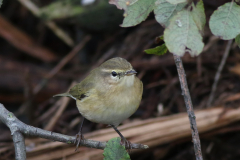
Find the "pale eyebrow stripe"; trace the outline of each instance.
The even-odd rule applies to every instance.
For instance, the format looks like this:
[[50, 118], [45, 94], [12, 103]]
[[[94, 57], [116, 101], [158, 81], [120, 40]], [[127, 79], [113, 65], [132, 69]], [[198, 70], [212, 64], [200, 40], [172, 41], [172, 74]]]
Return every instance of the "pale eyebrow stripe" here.
[[112, 72], [112, 70], [106, 69], [101, 69], [101, 71], [106, 72]]
[[121, 73], [122, 71], [123, 70], [110, 69], [103, 69], [102, 67], [101, 71], [110, 73], [110, 72], [114, 71], [118, 73]]

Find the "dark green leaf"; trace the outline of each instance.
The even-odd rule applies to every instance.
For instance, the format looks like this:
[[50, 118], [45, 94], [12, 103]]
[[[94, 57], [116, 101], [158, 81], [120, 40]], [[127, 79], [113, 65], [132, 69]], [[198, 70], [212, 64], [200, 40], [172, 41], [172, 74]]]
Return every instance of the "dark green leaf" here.
[[117, 138], [113, 138], [108, 141], [106, 147], [105, 147], [103, 155], [104, 155], [104, 160], [130, 160], [130, 157], [126, 150], [124, 146], [120, 145], [120, 142], [121, 140], [118, 136]]
[[146, 53], [149, 54], [162, 55], [166, 54], [168, 50], [165, 44], [163, 44], [163, 45], [155, 47], [156, 48], [153, 48], [145, 50]]

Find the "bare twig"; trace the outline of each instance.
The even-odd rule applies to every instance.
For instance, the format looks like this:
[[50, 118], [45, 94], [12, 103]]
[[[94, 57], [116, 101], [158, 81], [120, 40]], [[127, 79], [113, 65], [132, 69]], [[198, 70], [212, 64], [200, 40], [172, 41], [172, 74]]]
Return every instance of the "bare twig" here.
[[204, 52], [208, 51], [208, 49], [214, 45], [219, 39], [219, 37], [215, 36], [211, 36], [208, 43], [205, 45], [202, 52]]
[[[45, 23], [54, 33], [68, 45], [72, 47], [74, 45], [74, 41], [72, 40], [68, 34], [67, 34], [61, 29], [53, 22], [51, 21], [46, 21]], [[31, 11], [34, 15], [38, 17], [40, 16], [40, 12], [39, 9], [32, 1], [28, 0], [19, 0], [19, 2]]]
[[210, 95], [207, 103], [207, 107], [211, 107], [209, 106], [211, 105], [214, 98], [215, 93], [219, 79], [221, 75], [221, 72], [225, 64], [227, 57], [228, 57], [231, 46], [233, 40], [229, 40], [223, 56], [221, 62], [219, 66], [216, 74], [214, 79], [214, 83], [213, 83]]
[[[48, 131], [28, 125], [22, 122], [18, 119], [16, 118], [14, 114], [10, 112], [0, 103], [0, 120], [9, 127], [12, 133], [15, 147], [16, 149], [16, 159], [26, 159], [26, 155], [25, 148], [24, 139], [22, 135], [23, 134], [26, 136], [34, 136], [43, 138], [55, 141], [63, 142], [69, 144], [74, 144], [75, 138], [74, 136], [69, 136], [61, 134]], [[85, 139], [81, 141], [81, 146], [84, 146], [99, 149], [104, 149], [106, 145], [106, 142], [102, 142], [86, 139]], [[132, 149], [147, 149], [148, 147], [147, 145], [137, 144], [132, 144]], [[128, 146], [125, 147], [128, 148]]]
[[191, 128], [192, 136], [192, 140], [194, 145], [194, 149], [196, 158], [196, 160], [203, 160], [202, 156], [201, 147], [198, 131], [196, 122], [196, 118], [193, 110], [193, 106], [192, 103], [191, 98], [187, 84], [186, 76], [185, 73], [181, 58], [179, 56], [175, 55], [174, 54], [174, 58], [178, 73], [181, 86], [182, 91], [182, 95], [183, 95], [186, 107], [187, 110]]
[[12, 137], [13, 135], [13, 139], [15, 150], [15, 159], [20, 160], [25, 160], [26, 158], [26, 153], [25, 148], [24, 138], [21, 132], [19, 132], [18, 127], [19, 127], [18, 124], [12, 123], [16, 118], [13, 114], [7, 111], [1, 103], [0, 104], [0, 120], [9, 127], [9, 128], [11, 132]]

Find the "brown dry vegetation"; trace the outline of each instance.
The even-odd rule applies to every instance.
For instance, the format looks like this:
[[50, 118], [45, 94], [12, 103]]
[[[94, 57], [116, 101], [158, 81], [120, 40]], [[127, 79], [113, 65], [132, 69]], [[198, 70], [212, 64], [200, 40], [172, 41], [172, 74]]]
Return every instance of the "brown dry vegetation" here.
[[[126, 28], [119, 27], [121, 20], [110, 24], [106, 23], [99, 31], [98, 25], [89, 27], [73, 22], [77, 19], [46, 22], [32, 14], [20, 1], [8, 0], [3, 0], [3, 4], [0, 10], [0, 101], [7, 109], [15, 114], [21, 121], [37, 127], [68, 135], [75, 135], [78, 131], [81, 117], [73, 100], [66, 98], [62, 99], [52, 98], [53, 95], [67, 91], [70, 85], [81, 80], [93, 68], [110, 58], [118, 56], [127, 59], [138, 72], [138, 77], [143, 81], [144, 87], [143, 99], [137, 112], [129, 119], [123, 122], [119, 129], [126, 138], [135, 143], [141, 143], [149, 145], [151, 149], [134, 151], [130, 154], [133, 159], [145, 160], [149, 159], [178, 160], [190, 160], [195, 159], [191, 137], [191, 133], [174, 60], [171, 53], [161, 56], [147, 55], [142, 51], [156, 46], [155, 38], [163, 33], [163, 29], [154, 19], [152, 13], [148, 19], [136, 27]], [[200, 135], [203, 155], [203, 159], [216, 160], [228, 160], [240, 158], [239, 146], [240, 142], [239, 126], [240, 114], [239, 104], [240, 100], [240, 48], [233, 44], [220, 78], [211, 108], [207, 108], [206, 105], [217, 70], [228, 42], [220, 40], [212, 35], [207, 24], [204, 33], [204, 39], [205, 47], [203, 53], [197, 57], [190, 57], [187, 53], [182, 59], [184, 64], [190, 92], [196, 113], [198, 128]], [[74, 146], [57, 142], [52, 142], [48, 140], [29, 137], [26, 139], [27, 153], [27, 159], [33, 160], [62, 159], [102, 159], [102, 150], [92, 149], [81, 147], [79, 152], [74, 152]], [[83, 128], [86, 138], [102, 141], [106, 141], [113, 137], [118, 137], [114, 130], [103, 125], [85, 121]], [[0, 159], [14, 159], [14, 149], [10, 132], [7, 127], [0, 123]], [[205, 10], [208, 22], [210, 16], [215, 9], [227, 1], [205, 0]], [[71, 38], [74, 44], [66, 38], [62, 41], [47, 25], [57, 26]], [[32, 1], [39, 6], [48, 5], [52, 0], [39, 1]], [[99, 19], [96, 14], [92, 19]]]

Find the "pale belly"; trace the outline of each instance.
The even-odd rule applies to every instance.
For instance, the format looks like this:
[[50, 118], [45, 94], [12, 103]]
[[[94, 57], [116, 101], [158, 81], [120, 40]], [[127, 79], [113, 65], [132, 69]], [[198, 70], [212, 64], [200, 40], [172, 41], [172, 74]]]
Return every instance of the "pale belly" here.
[[139, 105], [141, 98], [142, 97], [135, 97], [135, 95], [131, 94], [128, 96], [124, 95], [118, 96], [117, 97], [113, 99], [109, 99], [107, 103], [102, 103], [100, 99], [100, 102], [99, 99], [94, 97], [89, 97], [86, 99], [82, 101], [78, 100], [76, 101], [79, 112], [87, 119], [93, 122], [106, 124], [110, 124], [116, 126], [117, 126], [124, 120], [131, 116], [137, 109]]

